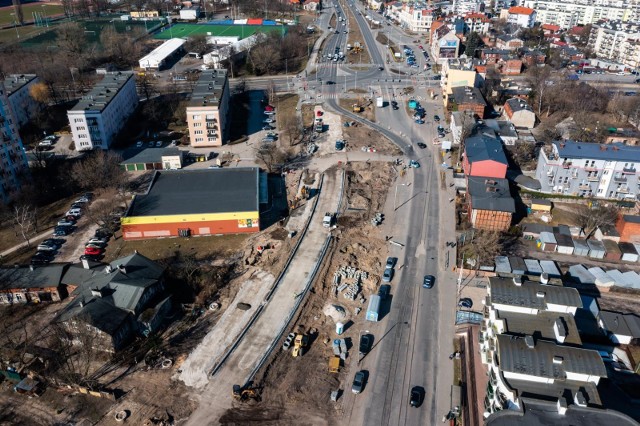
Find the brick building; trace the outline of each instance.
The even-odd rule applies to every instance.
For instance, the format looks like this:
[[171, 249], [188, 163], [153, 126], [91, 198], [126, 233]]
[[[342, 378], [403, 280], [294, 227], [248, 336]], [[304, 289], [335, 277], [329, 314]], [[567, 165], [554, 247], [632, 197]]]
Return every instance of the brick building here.
[[58, 302], [66, 296], [65, 286], [61, 282], [64, 273], [67, 266], [66, 264], [59, 264], [55, 265], [4, 268], [0, 269], [0, 304], [29, 303]]
[[467, 199], [469, 215], [471, 223], [474, 228], [493, 231], [507, 231], [511, 225], [512, 217], [515, 212], [515, 203], [510, 194], [508, 180], [483, 177], [467, 176]]
[[458, 111], [458, 112], [467, 111], [473, 112], [474, 115], [480, 118], [484, 118], [486, 108], [487, 104], [483, 97], [481, 92], [478, 88], [472, 87], [453, 87], [451, 95], [447, 96], [446, 101], [446, 107], [449, 112]]
[[640, 243], [640, 216], [636, 215], [620, 215], [616, 223], [616, 228], [620, 236], [620, 241], [623, 242]]

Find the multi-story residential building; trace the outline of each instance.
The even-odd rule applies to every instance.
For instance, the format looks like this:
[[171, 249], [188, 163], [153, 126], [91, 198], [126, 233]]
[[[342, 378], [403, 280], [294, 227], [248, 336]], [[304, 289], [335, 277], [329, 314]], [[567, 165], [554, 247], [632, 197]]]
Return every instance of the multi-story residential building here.
[[640, 147], [626, 145], [617, 143], [604, 145], [567, 140], [560, 142], [555, 142], [550, 146], [540, 150], [536, 174], [536, 179], [541, 183], [541, 192], [554, 193], [595, 198], [636, 200], [639, 192]]
[[465, 25], [464, 33], [467, 34], [473, 32], [480, 34], [488, 34], [491, 24], [490, 19], [485, 15], [481, 13], [467, 13], [463, 18]]
[[203, 147], [220, 146], [228, 139], [229, 129], [228, 118], [229, 112], [229, 85], [227, 71], [221, 69], [202, 72], [196, 85], [193, 90], [190, 101], [186, 109], [187, 120], [189, 132], [190, 142], [193, 147]]
[[452, 12], [456, 15], [462, 15], [472, 13], [476, 13], [484, 10], [485, 4], [485, 0], [453, 0], [452, 8]]
[[17, 121], [14, 117], [13, 111], [5, 89], [3, 82], [0, 81], [0, 197], [4, 203], [8, 203], [19, 191], [21, 186], [21, 181], [28, 172], [28, 161], [17, 128]]
[[402, 28], [415, 32], [426, 32], [430, 31], [431, 26], [436, 17], [434, 11], [427, 3], [417, 2], [413, 2], [411, 3], [405, 3], [397, 14], [397, 18]]
[[38, 104], [30, 93], [31, 87], [38, 81], [38, 77], [34, 74], [12, 74], [6, 76], [4, 80], [4, 84], [14, 115], [18, 127], [24, 126], [37, 112]]
[[567, 30], [575, 26], [592, 24], [602, 20], [630, 22], [636, 22], [640, 16], [638, 8], [638, 1], [634, 0], [626, 2], [620, 1], [607, 1], [607, 0], [595, 2], [588, 0], [524, 0], [524, 6], [535, 9], [536, 13], [535, 21], [544, 24], [552, 24], [557, 25], [563, 29]]
[[502, 10], [500, 14], [500, 19], [506, 19], [507, 23], [515, 25], [526, 28], [532, 28], [536, 21], [536, 12], [533, 8], [518, 6], [513, 6], [508, 9]]
[[456, 36], [455, 31], [451, 29], [446, 24], [441, 26], [434, 31], [431, 32], [432, 37], [431, 44], [431, 56], [439, 65], [451, 59], [454, 59], [458, 57], [460, 46], [460, 39]]
[[444, 62], [441, 69], [441, 86], [445, 97], [451, 95], [454, 87], [475, 87], [481, 84], [482, 77], [476, 70], [477, 66], [473, 59], [469, 58], [465, 59], [454, 59]]
[[472, 87], [452, 87], [452, 94], [445, 97], [445, 106], [449, 112], [456, 111], [471, 111], [476, 116], [481, 119], [484, 118], [485, 111], [487, 107], [487, 104], [483, 97], [481, 92], [478, 88]]
[[632, 68], [636, 68], [640, 66], [640, 24], [636, 23], [626, 23], [619, 21], [603, 21], [593, 25], [588, 44], [598, 58], [620, 63]]
[[508, 162], [501, 143], [493, 134], [486, 135], [484, 129], [476, 128], [473, 135], [464, 140], [465, 147], [464, 148], [463, 169], [466, 176], [474, 176], [488, 178], [505, 179], [508, 167]]
[[108, 149], [111, 145], [119, 131], [122, 129], [128, 118], [136, 109], [138, 102], [138, 97], [133, 73], [118, 72], [107, 75], [67, 113], [76, 150], [81, 151], [86, 151], [94, 149]]

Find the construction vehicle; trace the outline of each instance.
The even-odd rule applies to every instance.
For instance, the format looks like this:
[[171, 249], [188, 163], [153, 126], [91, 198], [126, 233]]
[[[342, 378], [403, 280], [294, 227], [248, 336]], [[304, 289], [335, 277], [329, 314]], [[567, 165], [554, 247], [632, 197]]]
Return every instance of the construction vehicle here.
[[359, 113], [363, 111], [365, 109], [358, 104], [356, 103], [352, 105], [352, 108], [353, 112]]
[[338, 356], [334, 356], [329, 359], [329, 372], [332, 373], [339, 373], [340, 367], [340, 357]]
[[326, 212], [323, 218], [323, 227], [328, 228], [329, 228], [333, 225], [334, 219], [334, 214], [330, 212]]
[[323, 122], [322, 118], [317, 118], [315, 119], [314, 130], [317, 132], [323, 132], [324, 128]]
[[294, 347], [292, 352], [292, 356], [295, 357], [301, 356], [303, 355], [308, 344], [308, 336], [307, 336], [303, 334], [298, 334], [295, 339], [294, 342]]
[[233, 395], [234, 399], [241, 401], [245, 401], [248, 399], [257, 399], [259, 398], [258, 394], [256, 390], [245, 386], [235, 385], [234, 383], [233, 388]]

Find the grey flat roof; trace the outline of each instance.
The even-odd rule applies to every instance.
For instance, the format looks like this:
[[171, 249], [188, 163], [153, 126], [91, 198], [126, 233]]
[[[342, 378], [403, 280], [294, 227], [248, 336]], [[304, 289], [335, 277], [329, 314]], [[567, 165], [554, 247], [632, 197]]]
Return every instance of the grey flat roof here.
[[558, 426], [600, 426], [605, 425], [628, 426], [637, 426], [638, 423], [628, 416], [617, 411], [588, 407], [581, 407], [574, 404], [569, 404], [566, 412], [562, 415], [558, 413], [556, 401], [543, 401], [536, 399], [523, 398], [523, 411], [513, 410], [504, 410], [491, 414], [485, 421], [485, 426], [547, 426], [551, 425]]
[[458, 104], [476, 104], [486, 106], [487, 104], [483, 97], [481, 92], [478, 88], [472, 87], [461, 87], [452, 87], [452, 93], [454, 102]]
[[0, 289], [8, 290], [11, 289], [57, 287], [61, 282], [65, 270], [68, 264], [52, 264], [40, 266], [11, 268], [0, 268]]
[[517, 98], [512, 98], [508, 100], [506, 102], [514, 113], [517, 112], [524, 110], [531, 112], [533, 112], [532, 108], [531, 108], [525, 100], [515, 97]]
[[475, 209], [497, 211], [515, 213], [515, 202], [510, 194], [508, 180], [473, 176], [467, 176], [467, 189], [471, 199], [472, 208]]
[[520, 225], [523, 233], [525, 232], [539, 235], [542, 232], [553, 232], [553, 227], [549, 225], [533, 223], [524, 223]]
[[633, 162], [640, 162], [640, 147], [627, 145], [620, 143], [614, 143], [606, 145], [602, 145], [595, 143], [578, 142], [571, 140], [567, 140], [562, 142], [554, 142], [560, 157], [565, 158], [590, 159], [599, 160]]
[[250, 211], [259, 211], [258, 188], [259, 168], [227, 168], [225, 169], [186, 170], [157, 172], [147, 193], [135, 197], [125, 217], [174, 215], [187, 214], [245, 212]]
[[636, 215], [623, 215], [623, 218], [625, 222], [636, 223], [640, 223], [640, 216]]
[[595, 278], [591, 272], [581, 264], [576, 264], [578, 265], [573, 265], [569, 267], [569, 274], [573, 280], [578, 282], [582, 284], [595, 284]]
[[201, 73], [197, 82], [192, 92], [190, 101], [188, 105], [193, 107], [204, 106], [217, 106], [220, 100], [223, 97], [225, 88], [228, 88], [227, 84], [227, 71], [222, 69], [217, 69], [215, 70], [208, 70]]
[[98, 82], [90, 92], [82, 97], [82, 98], [70, 111], [83, 111], [85, 110], [101, 112], [105, 109], [111, 101], [128, 81], [130, 79], [134, 78], [132, 73], [128, 72], [120, 72], [113, 74], [107, 74], [102, 80]]
[[553, 233], [554, 236], [558, 246], [565, 247], [574, 247], [573, 241], [570, 235], [568, 235], [560, 233]]
[[182, 152], [177, 148], [170, 148], [172, 147], [162, 148], [148, 147], [146, 148], [141, 148], [125, 152], [125, 155], [131, 155], [125, 160], [123, 160], [120, 164], [158, 163], [162, 161], [162, 156], [179, 156]]
[[[511, 278], [495, 277], [489, 277], [491, 298], [490, 299], [492, 304], [501, 304], [518, 307], [529, 308], [534, 308], [540, 310], [546, 310], [547, 304], [553, 304], [581, 308], [582, 304], [578, 291], [573, 288], [552, 285], [548, 285], [526, 280], [518, 287]], [[542, 297], [538, 297], [538, 293], [542, 294]]]
[[522, 336], [529, 335], [536, 335], [545, 340], [555, 341], [556, 339], [554, 328], [555, 321], [559, 319], [566, 333], [565, 344], [581, 345], [582, 343], [574, 318], [572, 314], [544, 311], [539, 312], [535, 315], [498, 310], [497, 316], [506, 321], [506, 329], [505, 334], [510, 334]]
[[633, 338], [640, 338], [640, 318], [633, 314], [624, 314], [612, 311], [600, 310], [599, 317], [604, 324], [604, 328], [613, 333], [619, 335], [630, 336]]
[[[607, 372], [601, 357], [597, 351], [567, 346], [558, 345], [554, 342], [535, 340], [533, 348], [528, 347], [525, 342], [525, 338], [500, 334], [497, 338], [500, 368], [504, 372], [510, 372], [543, 378], [565, 380], [568, 372], [600, 377], [607, 377]], [[562, 357], [562, 363], [554, 363], [554, 357]]]
[[620, 250], [623, 254], [638, 254], [638, 253], [633, 243], [625, 242], [621, 242], [617, 244]]
[[4, 85], [7, 92], [7, 96], [10, 96], [21, 88], [37, 78], [37, 74], [9, 74], [4, 79]]
[[602, 403], [597, 386], [593, 383], [580, 381], [568, 380], [557, 380], [552, 383], [543, 383], [524, 380], [510, 379], [504, 378], [510, 389], [517, 390], [519, 396], [554, 401], [564, 396], [568, 401], [572, 401], [575, 394], [579, 391], [584, 392], [589, 405], [601, 407]]
[[508, 163], [502, 144], [497, 138], [489, 137], [481, 133], [476, 133], [465, 140], [465, 155], [470, 163], [478, 161], [492, 160], [508, 166]]

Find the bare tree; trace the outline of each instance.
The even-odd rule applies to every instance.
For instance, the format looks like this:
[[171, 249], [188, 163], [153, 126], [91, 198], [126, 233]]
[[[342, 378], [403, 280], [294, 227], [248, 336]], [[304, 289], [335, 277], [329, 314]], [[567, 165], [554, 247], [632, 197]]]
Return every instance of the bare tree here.
[[115, 235], [115, 231], [117, 230], [118, 226], [117, 216], [114, 215], [117, 204], [112, 201], [112, 199], [106, 200], [98, 200], [90, 205], [86, 210], [85, 215], [89, 221], [97, 225], [101, 228], [105, 228]]
[[37, 224], [36, 213], [36, 208], [29, 204], [19, 204], [15, 206], [13, 211], [14, 215], [13, 217], [14, 223], [17, 229], [26, 243], [27, 247], [31, 247], [30, 241], [32, 237]]
[[157, 94], [157, 82], [153, 76], [149, 73], [144, 73], [144, 75], [136, 74], [137, 85], [139, 90], [144, 97], [147, 101]]
[[74, 1], [72, 0], [61, 0], [61, 5], [63, 6], [65, 17], [70, 17], [74, 15]]
[[122, 185], [126, 180], [126, 174], [119, 164], [122, 160], [120, 155], [112, 151], [104, 151], [100, 150], [91, 152], [86, 157], [74, 164], [71, 170], [71, 177], [81, 188], [94, 190], [103, 189], [115, 189]]
[[302, 130], [298, 121], [298, 117], [295, 115], [286, 115], [281, 118], [280, 125], [282, 129], [284, 134], [287, 135], [289, 146], [293, 146], [300, 138], [302, 134]]
[[85, 35], [84, 29], [78, 22], [70, 22], [59, 25], [56, 31], [57, 38], [56, 38], [59, 48], [67, 54], [71, 56], [80, 56], [85, 52], [87, 41]]
[[495, 257], [501, 253], [502, 249], [501, 235], [498, 231], [474, 230], [471, 238], [466, 240], [461, 249], [462, 256], [468, 264], [472, 264], [476, 271], [483, 265], [485, 265], [493, 263]]
[[189, 52], [193, 52], [198, 54], [202, 56], [206, 53], [209, 47], [207, 40], [207, 34], [196, 34], [188, 38], [186, 45], [186, 50]]
[[101, 44], [104, 46], [104, 52], [109, 58], [109, 60], [121, 66], [129, 66], [137, 62], [136, 59], [139, 55], [140, 51], [140, 45], [135, 37], [122, 33], [118, 33], [115, 29], [109, 26], [102, 31], [100, 35]]
[[273, 143], [262, 143], [256, 148], [255, 153], [257, 159], [264, 165], [268, 172], [272, 173], [278, 170], [286, 160], [287, 156], [285, 152], [280, 149]]
[[619, 207], [613, 204], [599, 204], [594, 208], [592, 208], [592, 201], [585, 204], [576, 204], [574, 212], [574, 219], [576, 224], [581, 227], [581, 231], [585, 233], [585, 238], [590, 238], [599, 227], [608, 227], [615, 226], [619, 211]]
[[281, 60], [278, 46], [270, 43], [263, 43], [253, 47], [250, 51], [250, 55], [255, 74], [272, 74], [277, 69], [277, 65]]
[[546, 67], [533, 67], [528, 70], [527, 74], [527, 78], [533, 89], [533, 99], [535, 107], [538, 116], [541, 116], [544, 106], [546, 106], [546, 102], [548, 97], [548, 93], [553, 83], [550, 83], [551, 72], [550, 68], [545, 66]]

